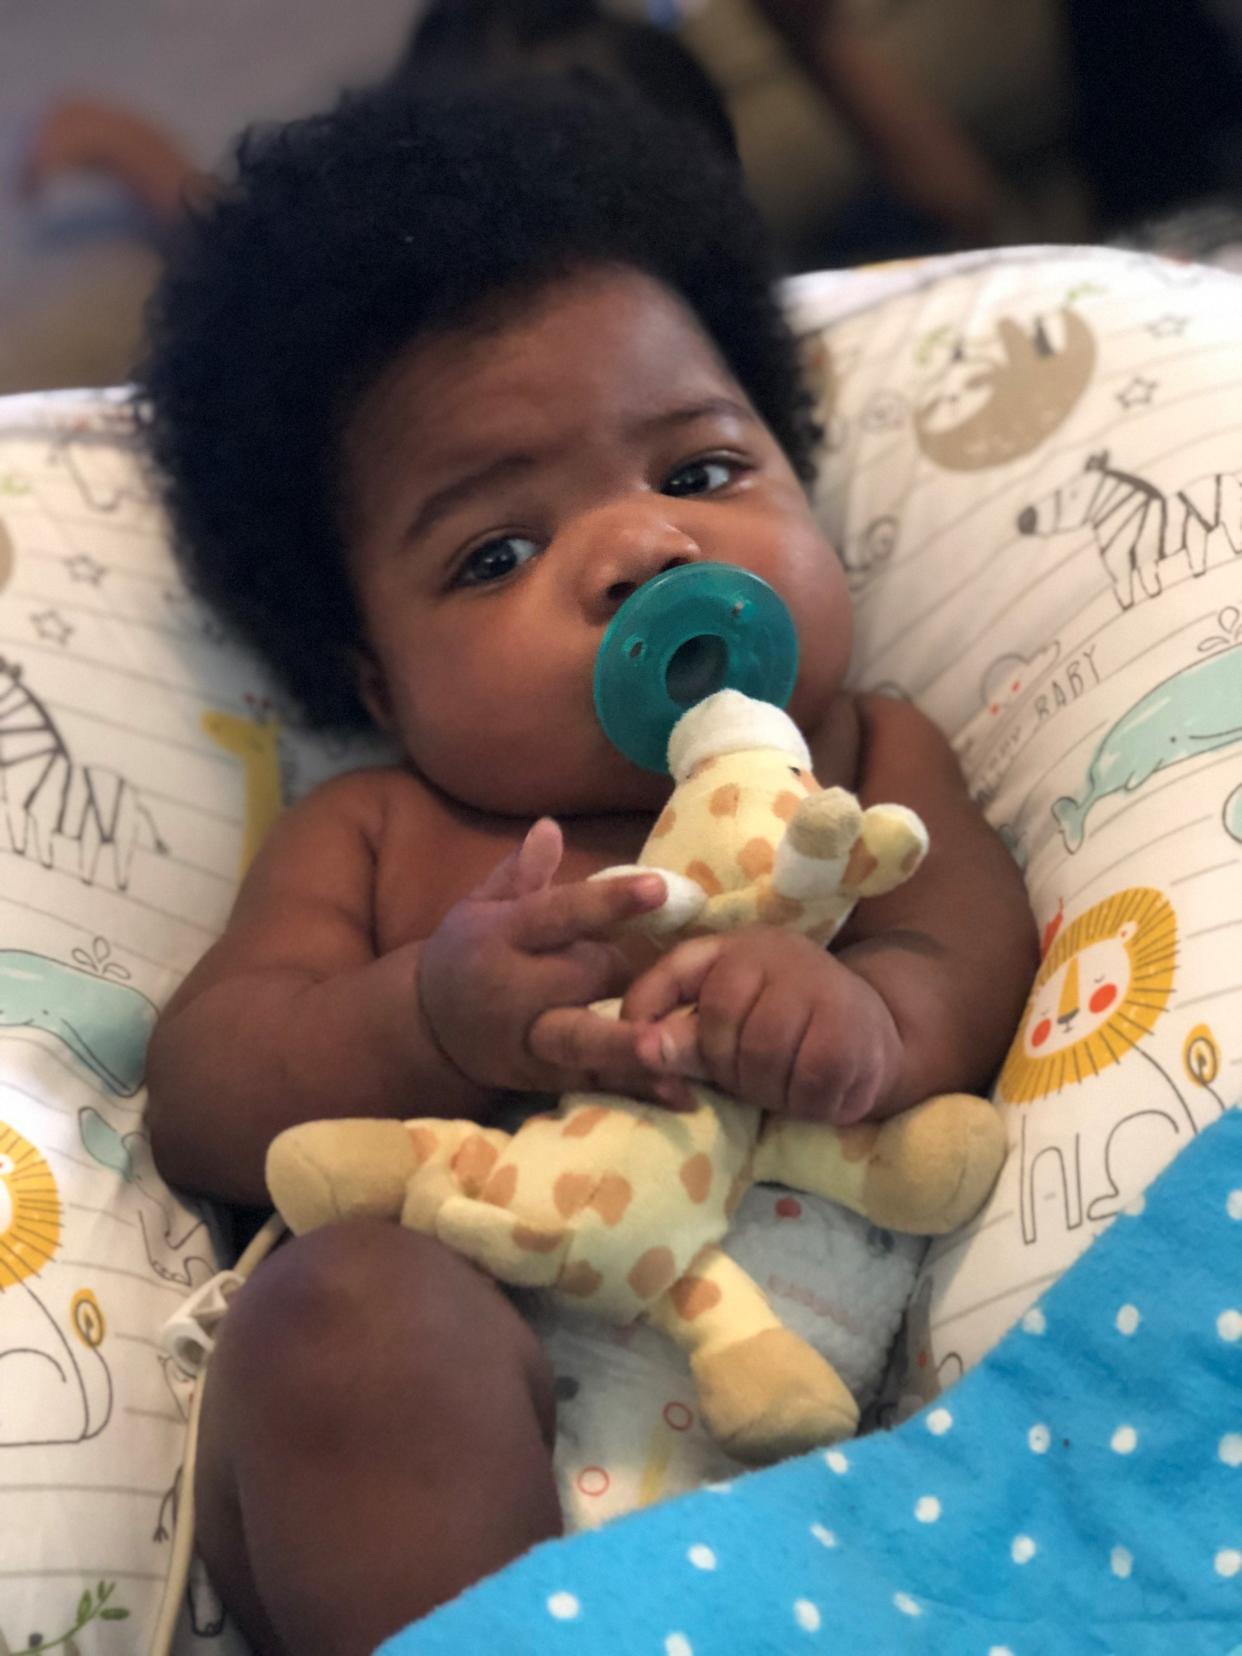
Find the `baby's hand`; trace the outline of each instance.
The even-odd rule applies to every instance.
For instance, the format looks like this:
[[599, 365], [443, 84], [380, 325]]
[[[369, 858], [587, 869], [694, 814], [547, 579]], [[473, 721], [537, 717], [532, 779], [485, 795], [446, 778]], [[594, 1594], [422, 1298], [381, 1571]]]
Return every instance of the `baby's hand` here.
[[585, 1009], [591, 1002], [621, 993], [633, 973], [623, 953], [605, 939], [625, 920], [661, 905], [666, 894], [663, 878], [654, 874], [552, 885], [564, 851], [560, 828], [546, 817], [535, 824], [520, 848], [503, 861], [477, 890], [454, 906], [422, 948], [419, 963], [419, 1000], [424, 1021], [439, 1050], [458, 1071], [482, 1088], [548, 1092], [600, 1086], [618, 1089], [649, 1083], [635, 1055], [637, 1028], [580, 1011], [600, 1028], [590, 1066], [531, 1038], [540, 1017], [562, 1008]]
[[694, 939], [677, 946], [633, 983], [624, 999], [621, 1016], [644, 1024], [637, 1042], [638, 1056], [661, 1080], [654, 1090], [674, 1106], [686, 1102], [685, 1076], [708, 1081], [720, 1090], [765, 1110], [842, 1126], [864, 1119], [887, 1094], [898, 1076], [902, 1053], [901, 1039], [888, 1007], [876, 990], [818, 945], [788, 930], [759, 926], [724, 935]]

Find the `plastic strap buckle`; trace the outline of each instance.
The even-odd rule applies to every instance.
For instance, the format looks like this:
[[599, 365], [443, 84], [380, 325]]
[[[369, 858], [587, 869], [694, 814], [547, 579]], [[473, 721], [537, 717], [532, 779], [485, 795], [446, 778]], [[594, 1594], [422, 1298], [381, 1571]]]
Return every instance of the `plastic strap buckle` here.
[[202, 1373], [214, 1349], [216, 1334], [233, 1298], [247, 1280], [232, 1269], [218, 1273], [195, 1290], [166, 1321], [160, 1332], [159, 1343], [163, 1351], [172, 1358], [187, 1377], [195, 1378]]

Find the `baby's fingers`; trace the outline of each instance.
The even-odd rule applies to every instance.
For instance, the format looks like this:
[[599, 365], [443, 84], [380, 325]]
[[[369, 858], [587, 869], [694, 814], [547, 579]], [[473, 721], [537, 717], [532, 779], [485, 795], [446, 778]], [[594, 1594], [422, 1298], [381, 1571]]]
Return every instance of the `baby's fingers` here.
[[651, 1079], [645, 1076], [635, 1051], [635, 1028], [584, 1007], [557, 1007], [542, 1013], [530, 1027], [526, 1043], [531, 1054], [540, 1062], [573, 1079], [572, 1084], [589, 1086], [593, 1090], [634, 1091], [640, 1084], [649, 1091]]
[[583, 939], [605, 937], [627, 919], [660, 906], [666, 895], [665, 883], [658, 874], [645, 874], [606, 880], [586, 881], [556, 886], [522, 899], [516, 907], [509, 938], [514, 945], [534, 953], [555, 952]]
[[564, 1078], [564, 1085], [584, 1090], [614, 1093], [659, 1104], [675, 1112], [699, 1107], [687, 1083], [676, 1077], [656, 1078], [645, 1069], [636, 1056], [636, 1028], [582, 1008], [556, 1008], [542, 1014], [531, 1027], [527, 1043], [532, 1056]]
[[625, 998], [622, 1016], [640, 1021], [661, 1019], [678, 1007], [693, 1003], [698, 997], [708, 973], [718, 960], [725, 946], [725, 939], [718, 935], [689, 940], [676, 946], [635, 980]]
[[544, 1007], [559, 1006], [583, 1007], [595, 1002], [621, 996], [633, 976], [632, 969], [623, 952], [611, 943], [587, 940], [572, 944], [558, 954], [535, 956], [534, 964]]
[[709, 1079], [699, 1042], [699, 1022], [696, 1015], [682, 1011], [654, 1024], [640, 1025], [636, 1043], [637, 1055], [644, 1065], [662, 1078], [688, 1077], [704, 1080]]
[[551, 882], [560, 864], [563, 854], [563, 836], [558, 823], [552, 818], [541, 818], [532, 827], [521, 844], [512, 851], [493, 869], [474, 894], [478, 898], [488, 900], [512, 900], [547, 887]]

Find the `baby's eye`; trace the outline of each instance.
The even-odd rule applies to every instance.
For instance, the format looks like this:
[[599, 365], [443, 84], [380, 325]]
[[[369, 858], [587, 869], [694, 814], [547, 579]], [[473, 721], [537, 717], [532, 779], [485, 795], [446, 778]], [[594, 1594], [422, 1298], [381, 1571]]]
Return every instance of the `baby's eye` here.
[[683, 465], [668, 477], [661, 491], [675, 498], [713, 493], [727, 486], [741, 469], [739, 463], [722, 457], [711, 457], [694, 460]]
[[487, 584], [503, 579], [537, 555], [540, 549], [534, 541], [520, 535], [506, 535], [491, 540], [475, 548], [464, 561], [454, 577], [453, 585], [464, 586]]

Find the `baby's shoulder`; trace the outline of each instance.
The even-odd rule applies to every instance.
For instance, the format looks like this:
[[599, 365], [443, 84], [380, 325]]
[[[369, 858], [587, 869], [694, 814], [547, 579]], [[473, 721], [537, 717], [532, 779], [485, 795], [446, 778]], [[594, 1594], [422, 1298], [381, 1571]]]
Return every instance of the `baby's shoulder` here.
[[349, 772], [325, 782], [308, 794], [292, 811], [302, 820], [296, 826], [299, 837], [329, 850], [347, 838], [367, 857], [381, 906], [391, 900], [403, 912], [409, 905], [411, 890], [424, 891], [434, 903], [452, 902], [472, 888], [523, 838], [528, 822], [488, 817], [449, 799], [408, 768], [388, 765]]
[[967, 848], [977, 834], [992, 834], [971, 795], [954, 749], [943, 731], [922, 710], [904, 698], [872, 693], [856, 697], [860, 737], [859, 775], [856, 790], [864, 803], [902, 803], [917, 811], [942, 849], [951, 843]]
[[318, 784], [286, 809], [285, 819], [299, 819], [302, 824], [349, 819], [361, 825], [379, 826], [389, 816], [416, 817], [430, 812], [431, 791], [407, 769], [395, 765], [368, 767], [341, 773]]
[[861, 785], [877, 764], [886, 769], [892, 766], [915, 766], [955, 777], [960, 775], [956, 757], [946, 736], [927, 714], [906, 697], [880, 692], [858, 692], [852, 696], [854, 724], [858, 734], [858, 772]]
[[837, 785], [860, 792], [866, 789], [877, 762], [885, 770], [894, 757], [898, 764], [914, 764], [956, 770], [956, 763], [948, 742], [930, 718], [906, 698], [875, 692], [841, 691], [833, 699], [811, 742], [814, 773], [825, 786]]
[[420, 843], [427, 845], [443, 832], [442, 810], [433, 791], [414, 774], [399, 766], [375, 766], [343, 773], [320, 783], [286, 809], [277, 825], [273, 838], [310, 846], [356, 840], [379, 861], [396, 845], [407, 851]]

